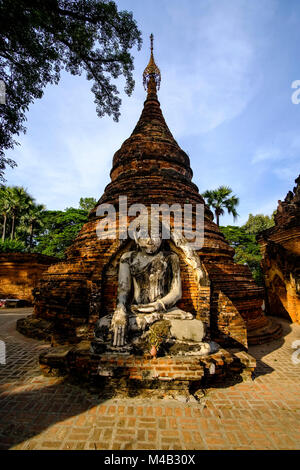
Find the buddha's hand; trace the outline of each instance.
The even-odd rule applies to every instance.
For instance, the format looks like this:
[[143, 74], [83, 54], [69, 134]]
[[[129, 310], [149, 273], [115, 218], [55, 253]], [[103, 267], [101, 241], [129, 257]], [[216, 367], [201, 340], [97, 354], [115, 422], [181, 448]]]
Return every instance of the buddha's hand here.
[[113, 315], [110, 328], [114, 333], [113, 347], [114, 346], [124, 346], [125, 342], [125, 338], [127, 323], [127, 313], [125, 308], [122, 304], [116, 308], [116, 309]]
[[166, 309], [163, 302], [159, 300], [154, 302], [137, 306], [137, 310], [141, 313], [145, 313], [162, 312], [166, 310]]

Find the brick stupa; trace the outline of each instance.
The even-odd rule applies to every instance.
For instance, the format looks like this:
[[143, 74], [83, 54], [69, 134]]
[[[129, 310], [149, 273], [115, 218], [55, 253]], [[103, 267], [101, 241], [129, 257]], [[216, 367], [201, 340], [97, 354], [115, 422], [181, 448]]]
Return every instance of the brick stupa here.
[[[119, 260], [121, 256], [133, 244], [132, 240], [99, 240], [96, 231], [98, 219], [95, 208], [90, 214], [88, 223], [84, 225], [71, 247], [67, 251], [65, 260], [50, 267], [43, 275], [35, 292], [34, 315], [18, 322], [18, 329], [25, 334], [51, 340], [53, 345], [83, 343], [93, 339], [94, 326], [98, 318], [114, 311], [116, 304]], [[189, 262], [181, 249], [170, 244], [171, 249], [177, 252], [181, 263], [182, 297], [177, 306], [192, 313], [208, 325], [208, 337], [223, 346], [232, 345], [245, 349], [247, 345], [271, 340], [281, 334], [280, 327], [265, 316], [262, 307], [264, 303], [264, 290], [256, 285], [247, 266], [236, 264], [233, 260], [234, 252], [214, 222], [212, 212], [205, 206], [204, 246], [197, 252], [205, 277], [199, 280], [196, 263]], [[157, 96], [161, 74], [154, 61], [152, 47], [151, 58], [144, 74], [147, 95], [140, 118], [131, 135], [114, 155], [110, 181], [97, 205], [110, 202], [118, 210], [119, 196], [128, 196], [128, 206], [134, 203], [142, 203], [148, 207], [152, 204], [204, 204], [204, 200], [192, 180], [192, 171], [188, 155], [177, 144], [164, 119]]]
[[258, 237], [263, 258], [262, 264], [267, 292], [267, 306], [270, 312], [274, 314], [293, 321], [300, 324], [300, 174], [295, 181], [296, 184], [292, 191], [289, 191], [284, 201], [278, 201], [278, 205], [276, 213], [274, 217], [276, 225], [260, 233]]

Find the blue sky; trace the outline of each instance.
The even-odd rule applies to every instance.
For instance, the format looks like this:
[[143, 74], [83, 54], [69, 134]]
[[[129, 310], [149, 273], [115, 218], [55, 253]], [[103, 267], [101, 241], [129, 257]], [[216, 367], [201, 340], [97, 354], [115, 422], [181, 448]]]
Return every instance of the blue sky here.
[[[118, 0], [119, 9], [126, 9], [132, 12], [143, 35], [142, 51], [133, 50], [135, 61], [134, 75], [136, 86], [131, 98], [123, 93], [124, 83], [121, 78], [117, 83], [122, 101], [120, 122], [116, 124], [110, 117], [98, 118], [90, 89], [92, 84], [83, 77], [73, 77], [64, 72], [58, 86], [48, 86], [42, 99], [35, 102], [28, 111], [27, 134], [19, 138], [21, 145], [7, 155], [18, 163], [18, 168], [6, 171], [7, 185], [23, 185], [39, 203], [44, 203], [48, 209], [63, 209], [70, 206], [77, 207], [80, 197], [100, 197], [110, 180], [109, 175], [113, 154], [131, 133], [140, 115], [145, 97], [142, 81], [142, 73], [149, 60], [149, 34], [154, 33], [154, 55], [162, 75], [159, 98], [164, 115], [170, 129], [180, 146], [189, 154], [194, 175], [193, 180], [201, 191], [228, 184], [240, 198], [238, 226], [246, 221], [249, 213], [271, 214], [277, 204], [293, 186], [300, 169], [300, 106], [292, 103], [292, 82], [300, 79], [300, 2], [296, 0], [167, 0]], [[222, 217], [221, 224], [233, 224], [232, 216]]]

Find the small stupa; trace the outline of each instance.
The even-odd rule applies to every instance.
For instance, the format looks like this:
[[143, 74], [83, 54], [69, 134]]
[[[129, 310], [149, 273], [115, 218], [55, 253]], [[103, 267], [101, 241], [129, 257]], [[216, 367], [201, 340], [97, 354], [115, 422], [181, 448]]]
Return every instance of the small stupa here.
[[[63, 359], [66, 367], [99, 370], [99, 353], [106, 365], [103, 370], [107, 370], [107, 348], [97, 350], [95, 343], [110, 341], [112, 347], [121, 347], [120, 353], [126, 353], [126, 340], [122, 340], [125, 330], [120, 328], [120, 335], [109, 339], [110, 325], [123, 324], [111, 320], [120, 305], [120, 265], [125, 262], [134, 280], [135, 259], [138, 246], [137, 241], [127, 236], [104, 238], [99, 237], [99, 224], [103, 219], [103, 213], [99, 214], [99, 207], [115, 207], [116, 234], [125, 233], [132, 220], [127, 208], [140, 204], [150, 209], [154, 205], [190, 205], [194, 216], [196, 206], [202, 206], [204, 218], [204, 242], [199, 249], [193, 249], [181, 238], [176, 236], [176, 219], [170, 216], [171, 235], [161, 252], [160, 263], [173, 263], [171, 270], [173, 277], [180, 272], [180, 291], [166, 307], [161, 286], [161, 297], [148, 295], [139, 296], [133, 292], [135, 300], [127, 301], [127, 309], [132, 316], [135, 308], [141, 314], [140, 305], [161, 301], [161, 309], [155, 308], [159, 321], [165, 320], [168, 312], [173, 308], [190, 315], [190, 321], [200, 321], [203, 327], [202, 337], [197, 323], [198, 342], [207, 345], [190, 349], [178, 348], [179, 340], [178, 325], [172, 329], [177, 329], [177, 343], [170, 332], [166, 336], [173, 349], [164, 348], [164, 357], [158, 358], [162, 361], [171, 356], [173, 361], [202, 364], [194, 378], [201, 377], [206, 369], [211, 371], [211, 365], [220, 363], [236, 364], [237, 357], [221, 348], [233, 348], [244, 353], [248, 345], [269, 341], [281, 335], [281, 327], [264, 315], [264, 290], [255, 284], [248, 266], [237, 264], [233, 261], [234, 252], [213, 220], [213, 216], [192, 180], [192, 171], [189, 158], [175, 140], [166, 123], [161, 110], [157, 95], [161, 79], [161, 73], [155, 62], [153, 52], [153, 36], [151, 35], [151, 49], [150, 60], [142, 76], [147, 95], [141, 115], [131, 135], [114, 155], [110, 182], [73, 244], [67, 251], [65, 260], [50, 267], [43, 275], [34, 293], [35, 303], [33, 316], [18, 321], [18, 330], [27, 335], [51, 340], [53, 346], [64, 345]], [[53, 351], [47, 358], [45, 354], [40, 362], [50, 369], [60, 362]], [[128, 350], [129, 357], [141, 357], [141, 343], [136, 351]], [[160, 374], [156, 371], [154, 376], [168, 376], [168, 368]], [[190, 229], [195, 231], [196, 223], [193, 217]], [[126, 215], [120, 204], [126, 200]], [[119, 359], [125, 368], [129, 367], [125, 359]], [[187, 342], [193, 341], [190, 327]], [[179, 314], [173, 318], [173, 322], [180, 321]], [[169, 378], [177, 375], [174, 368]], [[188, 318], [181, 317], [182, 321], [189, 322]], [[136, 372], [131, 377], [143, 375]], [[145, 347], [145, 354], [152, 350]], [[107, 328], [106, 333], [101, 330], [103, 326]], [[131, 324], [137, 321], [132, 317]]]
[[262, 266], [267, 293], [267, 307], [270, 312], [277, 316], [296, 322], [300, 324], [300, 175], [296, 178], [294, 189], [288, 193], [283, 201], [278, 201], [278, 205], [276, 213], [274, 217], [275, 225], [268, 229], [261, 232], [257, 238], [262, 252]]

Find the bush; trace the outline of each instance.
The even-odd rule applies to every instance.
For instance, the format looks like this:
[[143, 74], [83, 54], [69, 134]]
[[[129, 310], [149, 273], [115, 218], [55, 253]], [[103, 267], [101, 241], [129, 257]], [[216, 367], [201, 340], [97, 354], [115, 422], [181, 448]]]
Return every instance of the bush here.
[[15, 240], [8, 240], [2, 241], [1, 239], [0, 244], [0, 253], [17, 252], [25, 252], [26, 250], [25, 244], [21, 241]]

